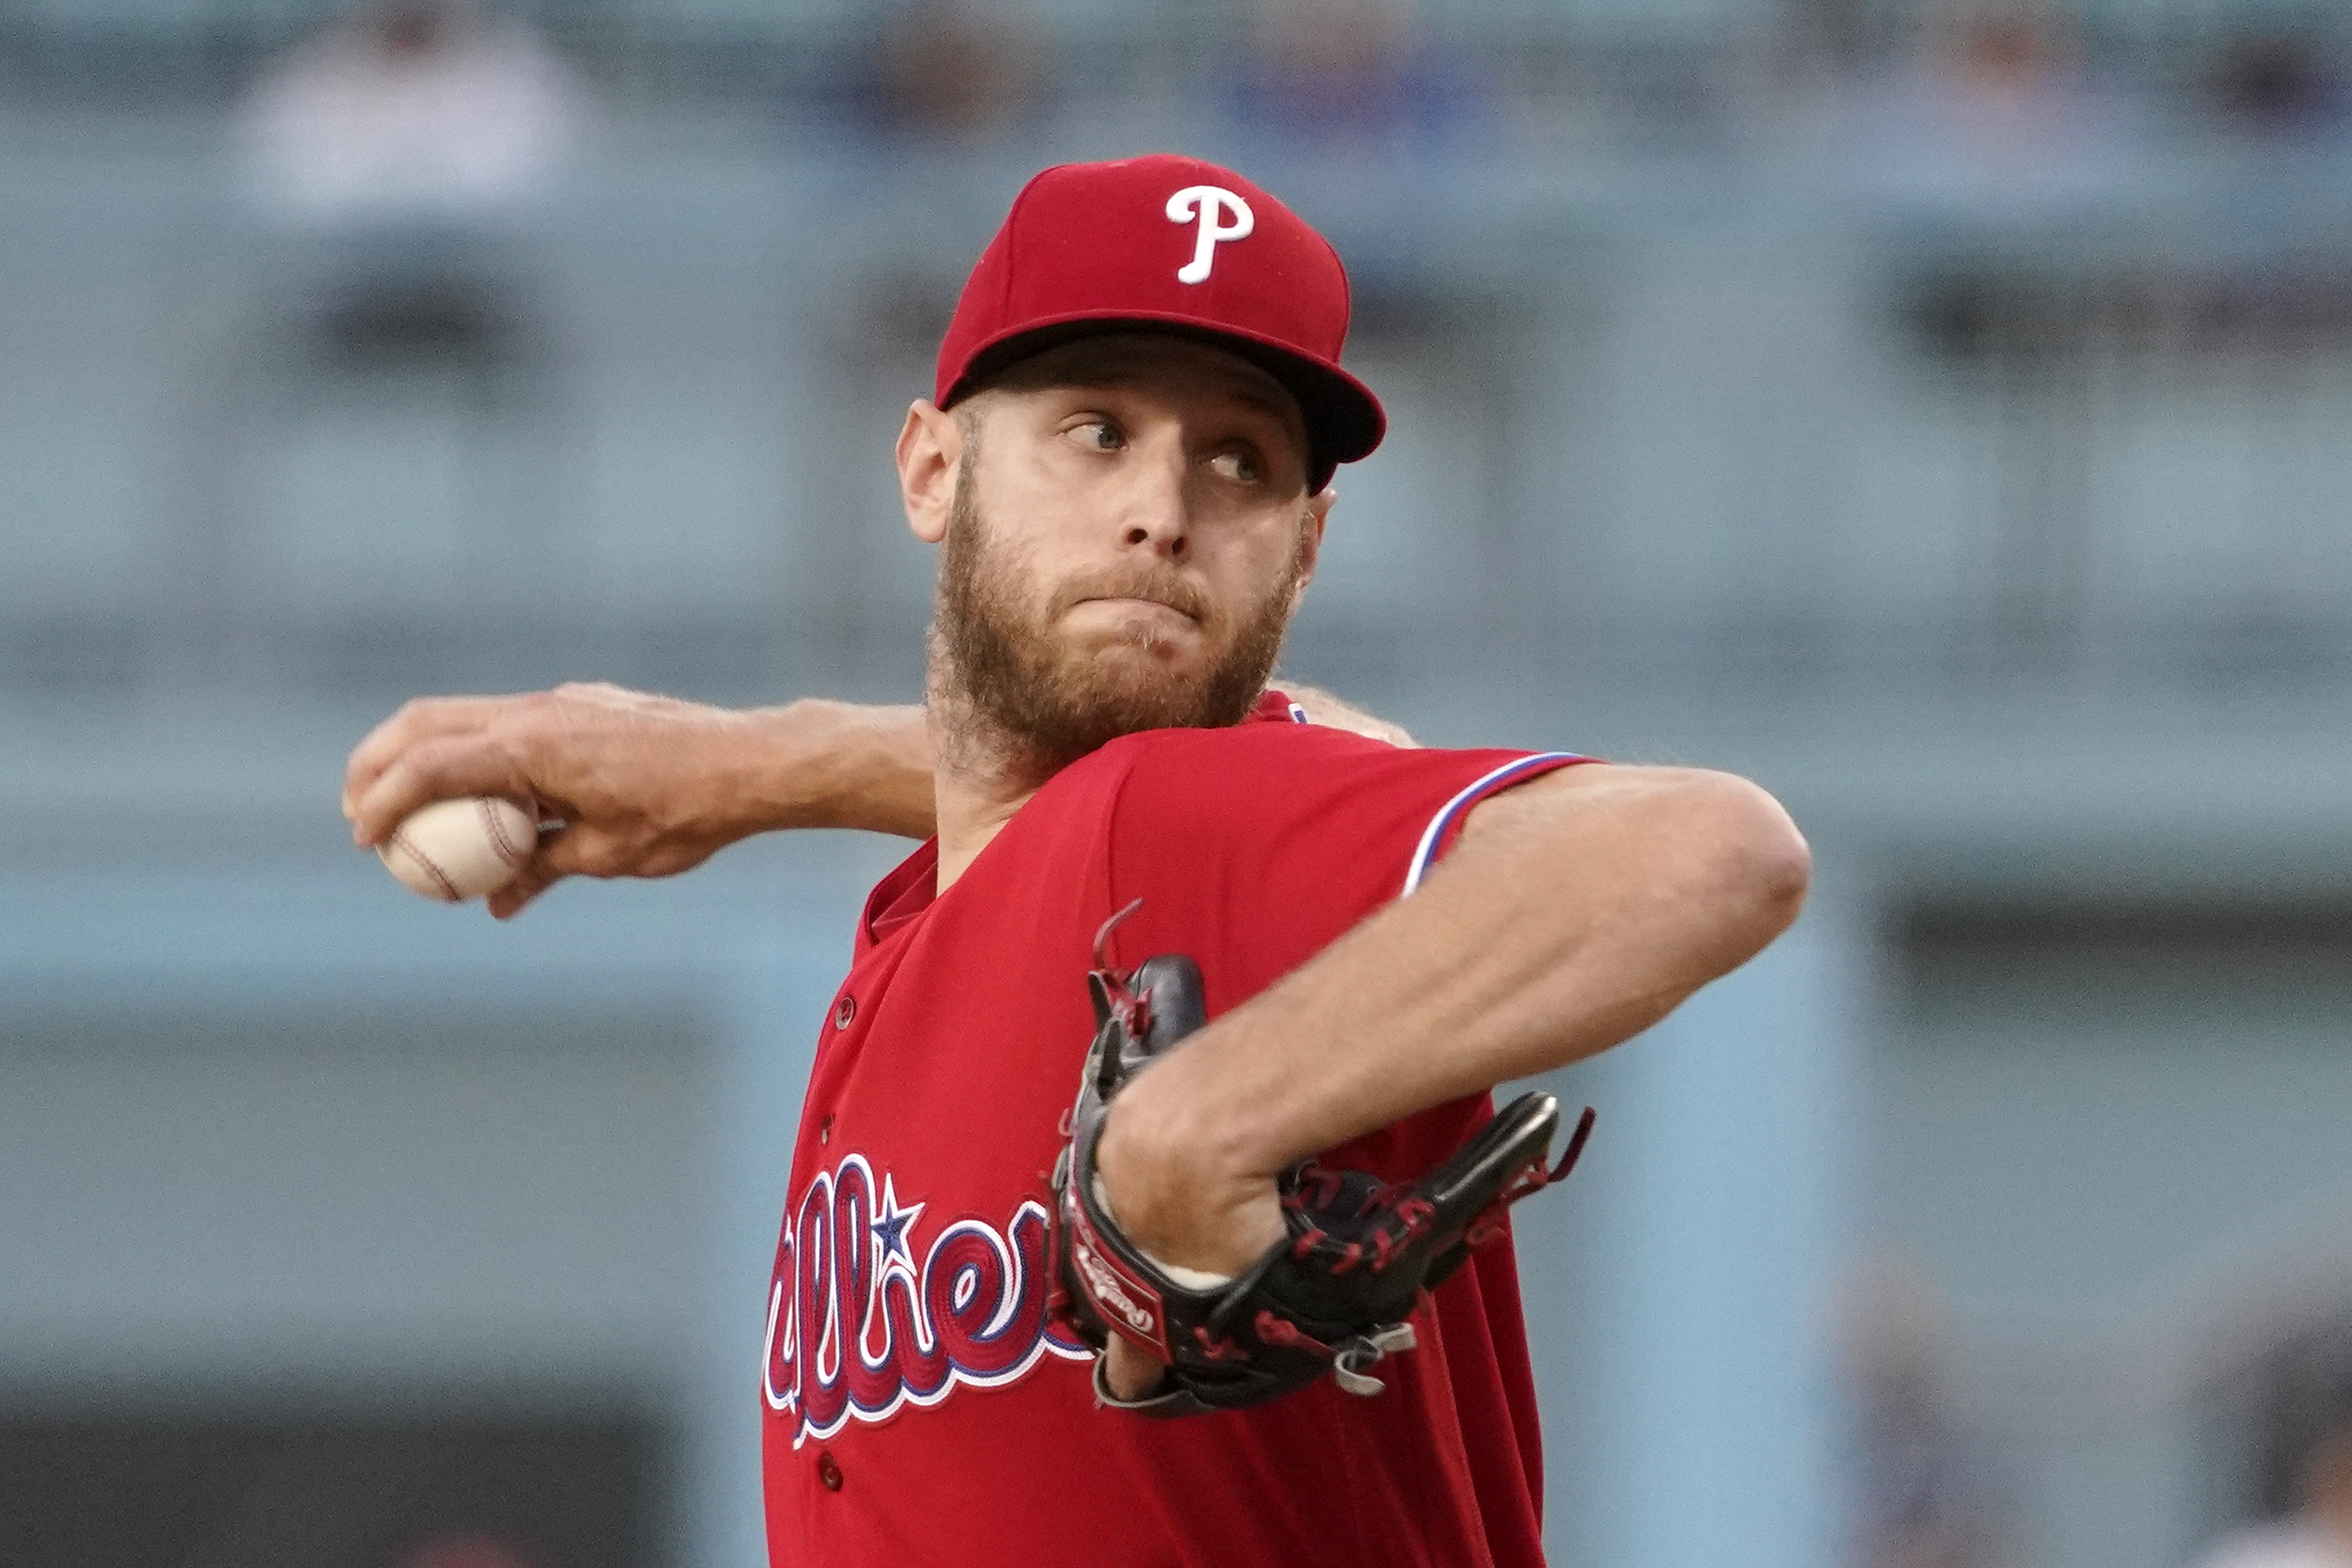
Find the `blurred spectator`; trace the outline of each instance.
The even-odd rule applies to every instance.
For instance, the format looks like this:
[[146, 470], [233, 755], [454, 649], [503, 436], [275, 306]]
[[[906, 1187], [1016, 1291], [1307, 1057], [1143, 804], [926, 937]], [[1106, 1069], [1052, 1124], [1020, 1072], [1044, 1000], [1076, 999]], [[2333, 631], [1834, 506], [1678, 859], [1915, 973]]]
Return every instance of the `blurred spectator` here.
[[1249, 59], [1235, 84], [1235, 101], [1244, 118], [1265, 128], [1325, 141], [1360, 141], [1441, 129], [1463, 118], [1474, 100], [1461, 68], [1422, 34], [1413, 0], [1253, 0]]
[[2011, 1561], [2008, 1531], [1970, 1437], [1951, 1405], [1950, 1336], [1941, 1296], [1919, 1270], [1906, 1260], [1882, 1257], [1861, 1265], [1847, 1283], [1840, 1314], [1842, 1349], [1858, 1445], [1853, 1568], [1996, 1568]]
[[2344, 1419], [2319, 1439], [2300, 1467], [2301, 1509], [2288, 1519], [2249, 1528], [2231, 1534], [2203, 1562], [2202, 1568], [2352, 1568], [2352, 1419]]
[[2337, 60], [2321, 41], [2311, 35], [2289, 31], [2256, 31], [2239, 35], [2224, 44], [2207, 81], [2207, 100], [2221, 121], [2231, 131], [2263, 140], [2295, 141], [2341, 130], [2347, 119], [2347, 89]]
[[262, 198], [286, 215], [330, 224], [404, 217], [467, 217], [507, 207], [542, 190], [572, 143], [573, 94], [569, 74], [536, 35], [520, 24], [489, 20], [468, 0], [370, 0], [323, 35], [294, 50], [258, 84], [245, 109], [244, 127]]
[[435, 364], [488, 372], [513, 364], [524, 310], [517, 296], [514, 238], [535, 198], [546, 191], [573, 141], [576, 93], [569, 72], [536, 34], [520, 24], [487, 17], [471, 0], [369, 0], [273, 67], [252, 92], [241, 117], [256, 194], [267, 214], [299, 241], [285, 256], [294, 273], [277, 290], [282, 304], [305, 323], [307, 346], [340, 366]]
[[931, 137], [965, 141], [983, 140], [1030, 120], [1043, 105], [1053, 78], [1050, 39], [1022, 6], [984, 0], [907, 0], [888, 12], [883, 24], [877, 71], [877, 116], [886, 125]]
[[1861, 85], [1844, 123], [1844, 141], [1891, 195], [1980, 197], [2008, 205], [2098, 187], [2107, 177], [2122, 129], [2118, 105], [2094, 81], [2074, 18], [2054, 0], [1934, 0], [1921, 12], [1913, 56], [1877, 81]]

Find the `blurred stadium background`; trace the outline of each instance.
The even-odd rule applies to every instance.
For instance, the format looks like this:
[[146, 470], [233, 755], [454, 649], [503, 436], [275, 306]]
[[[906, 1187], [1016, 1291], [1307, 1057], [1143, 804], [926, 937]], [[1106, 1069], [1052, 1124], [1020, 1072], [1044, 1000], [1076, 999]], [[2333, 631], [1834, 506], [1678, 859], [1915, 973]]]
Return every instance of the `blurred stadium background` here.
[[573, 0], [493, 9], [286, 0], [0, 0], [0, 1559], [16, 1568], [714, 1568], [759, 1562], [754, 1373], [799, 1078], [863, 888], [898, 848], [825, 836], [747, 846], [676, 884], [562, 887], [513, 927], [422, 904], [348, 848], [334, 801], [343, 750], [406, 695], [605, 678], [721, 702], [915, 695], [929, 562], [898, 523], [886, 454], [966, 267], [1025, 174], [1047, 162], [1179, 147], [1238, 165], [1336, 238], [1361, 297], [1351, 362], [1388, 397], [1396, 433], [1345, 494], [1287, 667], [1447, 742], [1544, 745], [1747, 770], [1787, 799], [1818, 847], [1819, 897], [1795, 936], [1633, 1048], [1562, 1076], [1603, 1118], [1585, 1174], [1521, 1226], [1548, 1418], [1550, 1552], [1568, 1568], [2174, 1568], [2234, 1531], [2352, 1490], [2310, 1454], [2352, 1418], [2352, 18], [2333, 0]]

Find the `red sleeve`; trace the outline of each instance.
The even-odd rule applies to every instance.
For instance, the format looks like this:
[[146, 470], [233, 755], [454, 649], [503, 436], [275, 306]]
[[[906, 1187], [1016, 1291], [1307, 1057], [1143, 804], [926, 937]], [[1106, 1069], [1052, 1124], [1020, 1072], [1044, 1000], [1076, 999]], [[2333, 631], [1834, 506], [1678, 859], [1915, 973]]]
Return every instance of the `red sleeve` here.
[[1493, 794], [1583, 758], [1567, 753], [1404, 748], [1311, 724], [1252, 724], [1223, 730], [1156, 731], [1113, 744], [1129, 748], [1109, 821], [1107, 868], [1114, 907], [1140, 897], [1144, 905], [1119, 936], [1123, 964], [1172, 944], [1186, 950], [1213, 948], [1236, 970], [1223, 986], [1210, 973], [1212, 1009], [1234, 1004], [1301, 963], [1379, 907], [1411, 892], [1457, 837], [1473, 807]]
[[[1473, 806], [1496, 792], [1583, 758], [1566, 753], [1403, 748], [1311, 724], [1253, 723], [1229, 729], [1150, 732], [1113, 743], [1128, 751], [1109, 822], [1106, 861], [1111, 909], [1140, 898], [1142, 906], [1116, 933], [1112, 961], [1126, 967], [1164, 951], [1188, 953], [1202, 965], [1212, 1018], [1242, 1002], [1309, 959], [1362, 919], [1416, 887], [1424, 873], [1453, 843]], [[1465, 1116], [1453, 1115], [1438, 1136], [1446, 1149], [1461, 1135]]]

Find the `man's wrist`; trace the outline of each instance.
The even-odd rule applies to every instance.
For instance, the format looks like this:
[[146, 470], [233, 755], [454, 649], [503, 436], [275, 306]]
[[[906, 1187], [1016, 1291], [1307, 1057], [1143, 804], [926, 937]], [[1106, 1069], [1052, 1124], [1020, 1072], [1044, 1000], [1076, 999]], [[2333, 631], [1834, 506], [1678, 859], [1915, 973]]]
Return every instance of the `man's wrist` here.
[[1251, 1055], [1246, 1043], [1234, 1036], [1252, 1020], [1231, 1016], [1214, 1022], [1132, 1081], [1120, 1095], [1120, 1113], [1130, 1116], [1128, 1131], [1147, 1158], [1183, 1167], [1190, 1181], [1202, 1185], [1253, 1181], [1271, 1176], [1297, 1158], [1286, 1149], [1286, 1119], [1280, 1097], [1251, 1092], [1239, 1068]]
[[[1104, 1187], [1102, 1197], [1130, 1240], [1160, 1263], [1232, 1277], [1246, 1269], [1282, 1232], [1270, 1172], [1253, 1172], [1235, 1159], [1237, 1149], [1218, 1136], [1215, 1119], [1200, 1117], [1162, 1062], [1132, 1081], [1111, 1107], [1094, 1156]], [[1144, 1086], [1159, 1078], [1158, 1093]]]

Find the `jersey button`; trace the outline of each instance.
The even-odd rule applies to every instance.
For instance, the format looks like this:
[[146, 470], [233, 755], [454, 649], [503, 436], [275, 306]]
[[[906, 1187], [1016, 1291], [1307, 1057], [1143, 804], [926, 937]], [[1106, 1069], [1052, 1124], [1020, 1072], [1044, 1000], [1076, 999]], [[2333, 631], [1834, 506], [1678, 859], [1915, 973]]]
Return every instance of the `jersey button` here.
[[823, 1451], [817, 1458], [817, 1474], [822, 1484], [829, 1490], [837, 1492], [841, 1490], [843, 1479], [841, 1469], [828, 1451]]
[[856, 1007], [854, 997], [845, 994], [837, 1002], [834, 1016], [834, 1023], [837, 1030], [846, 1029], [856, 1018]]
[[835, 1120], [833, 1113], [828, 1113], [821, 1119], [818, 1128], [818, 1138], [821, 1145], [829, 1145], [831, 1129]]

